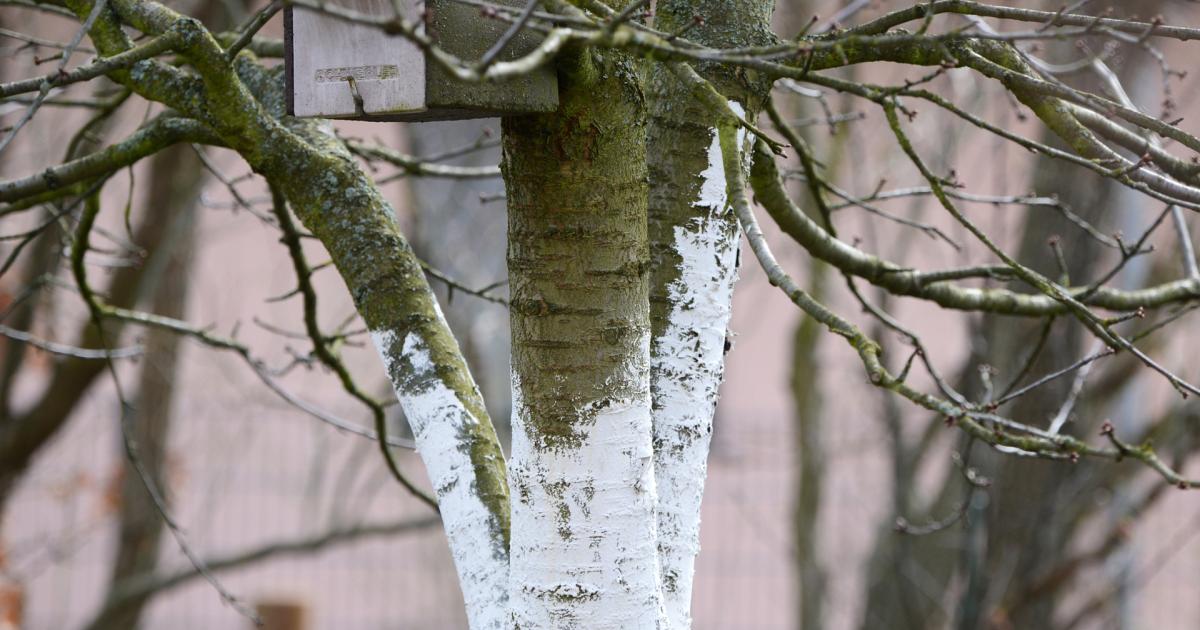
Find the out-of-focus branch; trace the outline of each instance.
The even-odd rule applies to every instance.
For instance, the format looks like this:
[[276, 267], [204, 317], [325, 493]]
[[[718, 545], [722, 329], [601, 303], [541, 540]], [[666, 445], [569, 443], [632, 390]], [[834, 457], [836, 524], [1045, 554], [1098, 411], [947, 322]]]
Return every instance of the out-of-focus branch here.
[[[316, 535], [269, 543], [264, 546], [228, 555], [206, 559], [205, 563], [210, 571], [219, 572], [234, 570], [281, 557], [312, 554], [340, 544], [423, 531], [439, 524], [438, 517], [427, 517], [419, 519], [398, 521], [390, 523], [365, 524], [335, 529]], [[201, 576], [194, 566], [171, 572], [154, 572], [130, 577], [118, 583], [88, 626], [89, 629], [101, 627], [108, 617], [118, 613], [131, 602], [145, 599], [183, 585]]]
[[966, 0], [936, 0], [932, 2], [914, 5], [888, 14], [849, 31], [856, 34], [871, 34], [882, 33], [898, 25], [943, 13], [954, 13], [996, 18], [1054, 26], [1067, 25], [1094, 28], [1104, 28], [1145, 37], [1166, 37], [1185, 41], [1200, 39], [1200, 29], [1165, 26], [1159, 23], [1012, 7], [992, 5]]
[[371, 145], [355, 140], [350, 140], [345, 143], [351, 151], [370, 162], [381, 161], [400, 168], [405, 175], [468, 179], [481, 178], [492, 178], [501, 176], [499, 168], [494, 166], [457, 166], [437, 164], [378, 145]]
[[143, 353], [143, 349], [139, 346], [116, 349], [94, 349], [77, 347], [42, 339], [27, 332], [14, 329], [4, 325], [0, 324], [0, 334], [10, 339], [21, 342], [51, 353], [69, 357], [88, 360], [120, 359], [140, 357]]
[[0, 84], [0, 98], [10, 97], [14, 95], [37, 91], [46, 94], [52, 89], [97, 78], [119, 69], [127, 69], [139, 62], [159, 55], [171, 49], [178, 42], [178, 33], [168, 33], [153, 38], [128, 50], [110, 57], [102, 58], [89, 64], [77, 67], [70, 71], [58, 71], [42, 76]]

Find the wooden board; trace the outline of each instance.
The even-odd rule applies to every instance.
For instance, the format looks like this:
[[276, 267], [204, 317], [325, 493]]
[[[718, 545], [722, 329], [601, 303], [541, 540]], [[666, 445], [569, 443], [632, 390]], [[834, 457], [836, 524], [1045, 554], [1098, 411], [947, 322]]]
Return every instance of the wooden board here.
[[[496, 116], [555, 111], [558, 105], [558, 93], [556, 73], [552, 62], [525, 74], [505, 80], [468, 83], [457, 81], [439, 65], [427, 62], [426, 99], [430, 107], [425, 119]], [[425, 0], [429, 10], [427, 24], [429, 35], [447, 52], [469, 62], [477, 61], [508, 29], [509, 23], [503, 20], [481, 16], [479, 8], [453, 0]], [[542, 35], [527, 28], [510, 42], [497, 58], [501, 61], [513, 60], [531, 52], [542, 42]], [[496, 4], [524, 7], [526, 0], [495, 0]]]
[[[424, 55], [415, 45], [401, 37], [388, 35], [378, 28], [337, 19], [313, 10], [296, 6], [287, 8], [289, 112], [297, 116], [311, 117], [351, 118], [423, 111], [426, 107], [426, 81]], [[339, 4], [359, 12], [385, 16], [392, 14], [389, 0], [339, 0]], [[413, 16], [416, 11], [415, 2], [408, 5]]]

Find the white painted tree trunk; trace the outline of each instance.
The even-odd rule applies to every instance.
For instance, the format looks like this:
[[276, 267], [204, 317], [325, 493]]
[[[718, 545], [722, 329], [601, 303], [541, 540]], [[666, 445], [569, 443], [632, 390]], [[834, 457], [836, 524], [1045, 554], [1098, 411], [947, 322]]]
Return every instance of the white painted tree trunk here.
[[510, 478], [517, 491], [514, 495], [511, 582], [512, 613], [516, 629], [545, 628], [611, 630], [655, 629], [658, 625], [661, 605], [655, 547], [655, 493], [650, 436], [651, 415], [648, 383], [643, 376], [638, 387], [642, 395], [627, 400], [601, 396], [578, 409], [580, 422], [589, 426], [577, 447], [549, 448], [535, 442], [528, 431], [530, 411], [523, 398], [519, 378], [513, 377], [514, 418]]
[[[416, 331], [408, 332], [402, 340], [394, 332], [384, 330], [371, 333], [384, 362], [398, 398], [414, 434], [417, 450], [423, 461], [438, 500], [444, 528], [456, 567], [470, 625], [473, 630], [499, 630], [505, 627], [508, 589], [508, 554], [503, 532], [478, 490], [473, 463], [462, 436], [475, 432], [479, 422], [455, 392], [440, 378], [428, 342]], [[434, 308], [442, 326], [448, 328], [440, 308]]]
[[[560, 96], [564, 114], [504, 119], [504, 168], [509, 202], [508, 261], [513, 349], [513, 443], [507, 471], [512, 523], [507, 541], [493, 532], [495, 508], [474, 491], [473, 464], [460, 438], [475, 422], [461, 386], [447, 387], [429, 347], [444, 348], [444, 340], [382, 333], [375, 336], [389, 369], [437, 491], [473, 629], [688, 630], [707, 456], [723, 365], [740, 233], [727, 201], [726, 169], [731, 167], [713, 123], [730, 124], [728, 118], [706, 110], [691, 125], [701, 134], [686, 144], [686, 165], [667, 165], [685, 185], [684, 220], [667, 219], [670, 230], [649, 238], [647, 173], [645, 109], [629, 61], [618, 56], [587, 59], [600, 67], [568, 76]], [[650, 247], [671, 252], [671, 262], [656, 268], [675, 274], [654, 284], [666, 292], [653, 303], [668, 307], [651, 316]], [[730, 101], [730, 108], [745, 117], [740, 104]]]
[[509, 464], [512, 504], [510, 603], [514, 627], [523, 630], [653, 630], [664, 627], [658, 563], [650, 385], [650, 338], [645, 111], [633, 58], [617, 54], [572, 58], [584, 68], [560, 76], [560, 113], [504, 119], [504, 166], [509, 202], [508, 261], [513, 349], [513, 446]]
[[[724, 348], [736, 269], [738, 231], [729, 218], [724, 157], [716, 129], [711, 129], [705, 168], [700, 172], [694, 219], [676, 227], [673, 248], [680, 261], [678, 279], [670, 287], [666, 329], [652, 342], [642, 312], [620, 326], [618, 336], [608, 341], [615, 315], [588, 313], [553, 335], [546, 332], [562, 321], [548, 321], [543, 302], [527, 316], [524, 343], [536, 353], [560, 347], [559, 334], [580, 334], [573, 352], [601, 352], [587, 340], [597, 334], [619, 352], [596, 356], [605, 376], [599, 378], [546, 374], [546, 366], [528, 362], [524, 369], [539, 372], [538, 405], [529, 404], [517, 368], [513, 376], [513, 445], [509, 468], [512, 497], [511, 542], [497, 524], [496, 511], [478, 491], [475, 465], [463, 436], [474, 433], [480, 422], [460, 391], [444, 380], [445, 338], [427, 339], [429, 327], [373, 331], [373, 337], [413, 431], [437, 496], [473, 630], [556, 628], [598, 630], [689, 629], [694, 562], [698, 549], [701, 501], [714, 412], [723, 371]], [[585, 357], [565, 358], [558, 354], [563, 373], [597, 368]], [[607, 251], [619, 260], [638, 258], [617, 242]], [[445, 330], [443, 313], [434, 305], [433, 329]], [[644, 286], [624, 298], [644, 305]], [[606, 272], [608, 261], [582, 274]], [[565, 429], [569, 435], [547, 435], [546, 431]], [[651, 378], [657, 398], [651, 401]]]
[[[652, 360], [654, 407], [655, 473], [658, 486], [657, 530], [665, 610], [672, 630], [690, 629], [694, 562], [699, 549], [700, 512], [718, 392], [723, 375], [725, 347], [736, 269], [739, 234], [728, 203], [723, 159], [717, 128], [712, 128], [706, 168], [700, 174], [699, 196], [692, 204], [696, 212], [688, 222], [675, 226], [674, 250], [680, 261], [677, 278], [668, 288], [667, 326], [654, 341]], [[745, 111], [733, 100], [729, 104], [742, 117]], [[739, 143], [744, 140], [744, 131], [739, 133]]]

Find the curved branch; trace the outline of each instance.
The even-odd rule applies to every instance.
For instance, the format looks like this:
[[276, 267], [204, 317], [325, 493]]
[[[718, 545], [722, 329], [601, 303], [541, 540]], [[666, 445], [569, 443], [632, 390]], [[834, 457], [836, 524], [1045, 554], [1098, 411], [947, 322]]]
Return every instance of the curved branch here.
[[[1004, 289], [983, 289], [964, 287], [948, 282], [946, 278], [957, 278], [968, 274], [943, 271], [919, 272], [871, 255], [831, 236], [797, 207], [785, 191], [773, 158], [768, 149], [760, 145], [756, 146], [751, 174], [751, 183], [757, 199], [784, 232], [814, 256], [846, 272], [862, 278], [895, 294], [927, 300], [946, 308], [1026, 316], [1042, 316], [1067, 313], [1070, 309], [1061, 302], [1046, 295], [1026, 294]], [[1150, 288], [1126, 291], [1104, 287], [1097, 289], [1087, 286], [1066, 289], [1067, 294], [1079, 298], [1082, 304], [1117, 311], [1129, 311], [1200, 299], [1200, 281], [1188, 278], [1174, 281]], [[977, 276], [985, 277], [995, 271], [992, 267], [977, 269]]]
[[101, 150], [78, 159], [45, 169], [39, 173], [19, 179], [0, 182], [0, 201], [12, 202], [44, 193], [65, 189], [74, 184], [101, 177], [105, 177], [140, 160], [179, 142], [194, 142], [219, 145], [223, 144], [207, 127], [197, 121], [164, 113], [126, 139]]
[[912, 21], [943, 13], [954, 13], [1044, 24], [1052, 26], [1072, 26], [1099, 28], [1146, 37], [1164, 37], [1186, 41], [1200, 39], [1200, 29], [1182, 27], [1166, 26], [1156, 23], [1030, 9], [990, 5], [966, 0], [937, 0], [929, 3], [920, 3], [886, 15], [861, 26], [850, 29], [845, 32], [865, 35], [882, 33], [893, 27]]
[[[400, 521], [392, 523], [367, 524], [332, 530], [316, 535], [271, 543], [260, 547], [206, 560], [205, 565], [209, 571], [217, 572], [233, 570], [274, 558], [315, 553], [340, 544], [374, 538], [420, 531], [437, 525], [439, 521], [435, 516], [420, 519]], [[200, 576], [195, 567], [189, 566], [171, 573], [162, 574], [155, 572], [132, 576], [116, 584], [109, 597], [86, 628], [100, 628], [104, 620], [132, 602], [139, 601], [183, 585]]]
[[916, 390], [888, 371], [881, 361], [881, 347], [848, 321], [811, 297], [783, 270], [771, 252], [753, 214], [746, 192], [745, 178], [741, 171], [742, 155], [731, 128], [724, 128], [721, 143], [730, 198], [751, 248], [772, 285], [780, 288], [801, 310], [821, 323], [833, 333], [845, 339], [856, 351], [872, 384], [894, 392], [914, 403], [946, 418], [947, 425], [959, 427], [969, 435], [1003, 452], [1053, 459], [1075, 461], [1084, 456], [1116, 460], [1126, 458], [1137, 459], [1156, 471], [1165, 480], [1182, 488], [1200, 488], [1200, 480], [1184, 478], [1160, 460], [1150, 445], [1105, 448], [1093, 446], [1077, 438], [1048, 432], [975, 407], [958, 404]]

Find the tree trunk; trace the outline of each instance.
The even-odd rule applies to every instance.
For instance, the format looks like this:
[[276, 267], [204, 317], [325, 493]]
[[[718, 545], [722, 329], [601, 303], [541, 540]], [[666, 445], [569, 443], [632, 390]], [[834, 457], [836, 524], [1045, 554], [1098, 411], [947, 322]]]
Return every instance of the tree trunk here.
[[504, 168], [509, 198], [509, 273], [512, 299], [513, 441], [509, 476], [513, 489], [510, 594], [513, 620], [517, 628], [655, 628], [661, 614], [654, 512], [656, 502], [651, 437], [646, 210], [645, 114], [641, 89], [632, 59], [623, 54], [588, 50], [560, 62], [560, 108], [555, 114], [504, 119]]
[[[664, 603], [670, 629], [690, 628], [694, 562], [699, 549], [700, 512], [715, 412], [723, 373], [740, 234], [737, 219], [727, 200], [725, 169], [717, 130], [718, 116], [707, 103], [690, 97], [690, 89], [665, 64], [650, 65], [647, 84], [650, 120], [646, 149], [650, 186], [648, 220], [650, 244], [651, 377], [659, 559]], [[668, 33], [689, 27], [689, 40], [715, 47], [749, 46], [770, 41], [769, 24], [772, 3], [760, 0], [690, 2], [666, 0], [657, 3], [655, 27]], [[728, 98], [733, 109], [753, 121], [761, 107], [767, 86], [725, 69], [697, 67]]]

